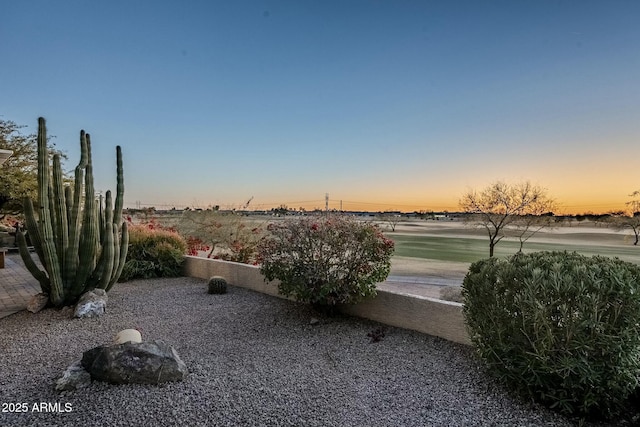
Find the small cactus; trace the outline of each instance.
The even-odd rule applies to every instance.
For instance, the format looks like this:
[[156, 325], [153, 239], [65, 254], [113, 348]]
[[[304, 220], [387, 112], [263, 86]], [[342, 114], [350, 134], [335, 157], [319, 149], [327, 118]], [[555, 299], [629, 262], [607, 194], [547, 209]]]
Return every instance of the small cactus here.
[[214, 276], [209, 279], [208, 286], [208, 294], [225, 294], [227, 291], [227, 281], [222, 277], [218, 276]]

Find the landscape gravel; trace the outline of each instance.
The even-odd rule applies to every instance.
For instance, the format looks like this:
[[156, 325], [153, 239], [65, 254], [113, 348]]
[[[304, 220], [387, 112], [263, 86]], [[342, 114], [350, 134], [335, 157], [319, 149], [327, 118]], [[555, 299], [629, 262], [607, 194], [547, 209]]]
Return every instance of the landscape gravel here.
[[[73, 319], [69, 310], [48, 309], [36, 314], [23, 311], [0, 320], [0, 399], [3, 405], [0, 426], [231, 426], [570, 426], [574, 423], [550, 410], [515, 399], [485, 375], [469, 347], [415, 332], [347, 316], [325, 317], [298, 303], [230, 286], [227, 295], [207, 295], [205, 280], [187, 278], [136, 281], [119, 284], [110, 291], [106, 314], [97, 319]], [[96, 346], [111, 343], [117, 332], [131, 327], [141, 330], [143, 340], [163, 340], [174, 347], [191, 372], [184, 381], [157, 386], [141, 385], [112, 385], [95, 381], [80, 390], [61, 393], [55, 392], [55, 381], [85, 351]], [[384, 338], [373, 343], [367, 333], [384, 327]], [[38, 411], [42, 401], [49, 407]], [[15, 412], [18, 403], [25, 412]]]

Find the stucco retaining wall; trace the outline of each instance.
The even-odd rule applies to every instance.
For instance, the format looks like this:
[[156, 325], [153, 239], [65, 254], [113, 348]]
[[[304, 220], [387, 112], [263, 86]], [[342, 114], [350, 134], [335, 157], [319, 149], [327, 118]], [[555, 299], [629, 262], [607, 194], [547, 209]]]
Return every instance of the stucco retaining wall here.
[[186, 256], [184, 268], [184, 275], [190, 277], [195, 277], [209, 280], [208, 279], [213, 276], [221, 276], [225, 278], [227, 282], [232, 285], [250, 289], [255, 291], [278, 297], [282, 297], [278, 292], [278, 281], [269, 282], [265, 282], [264, 277], [260, 272], [258, 267], [245, 264], [192, 256]]
[[[470, 341], [465, 326], [462, 311], [462, 304], [424, 297], [378, 290], [376, 297], [352, 306], [341, 306], [341, 311], [348, 314], [369, 319], [393, 326], [414, 330], [456, 342], [469, 345]], [[199, 257], [187, 256], [184, 269], [185, 276], [207, 279], [215, 275], [224, 277], [229, 284], [246, 288], [273, 296], [282, 297], [278, 292], [278, 281], [266, 283], [258, 267], [244, 264], [210, 259]]]

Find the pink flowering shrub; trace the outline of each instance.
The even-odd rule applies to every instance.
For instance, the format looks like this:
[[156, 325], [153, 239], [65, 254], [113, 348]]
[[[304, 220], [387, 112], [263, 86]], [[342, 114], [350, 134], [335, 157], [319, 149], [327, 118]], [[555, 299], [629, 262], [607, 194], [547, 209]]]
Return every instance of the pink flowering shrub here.
[[212, 248], [203, 242], [200, 238], [192, 236], [188, 236], [185, 238], [187, 245], [187, 255], [194, 256], [198, 256], [200, 252], [208, 251]]
[[256, 265], [256, 247], [264, 233], [263, 227], [259, 224], [236, 213], [224, 213], [216, 211], [192, 211], [184, 213], [178, 227], [181, 233], [187, 239], [189, 255], [202, 256], [202, 252], [206, 252], [206, 257], [210, 258]]
[[126, 216], [129, 232], [129, 247], [125, 264], [119, 279], [120, 282], [141, 278], [168, 277], [176, 277], [181, 275], [184, 262], [184, 255], [187, 248], [187, 244], [174, 228], [162, 225], [155, 217], [147, 218], [135, 222], [131, 216]]
[[376, 284], [385, 280], [390, 270], [390, 259], [394, 249], [393, 241], [385, 237], [377, 226], [344, 216], [324, 216], [284, 221], [270, 224], [267, 229], [269, 233], [258, 245], [258, 260], [261, 265], [261, 271], [267, 280], [280, 279], [279, 292], [286, 296], [291, 296], [300, 301], [310, 303], [319, 308], [331, 308], [338, 304], [352, 304], [376, 295]]

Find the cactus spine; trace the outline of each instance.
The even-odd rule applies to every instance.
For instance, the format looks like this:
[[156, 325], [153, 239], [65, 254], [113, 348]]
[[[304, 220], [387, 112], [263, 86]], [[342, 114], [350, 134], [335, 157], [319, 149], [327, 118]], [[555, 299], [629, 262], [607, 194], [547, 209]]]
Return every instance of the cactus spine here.
[[49, 160], [46, 133], [46, 124], [43, 118], [38, 118], [38, 214], [36, 218], [31, 200], [27, 198], [24, 202], [26, 225], [37, 255], [43, 267], [43, 272], [32, 259], [22, 233], [18, 234], [20, 253], [28, 270], [39, 280], [43, 292], [48, 293], [51, 303], [58, 307], [75, 303], [81, 294], [96, 287], [109, 290], [117, 280], [122, 270], [128, 247], [128, 231], [126, 225], [121, 223], [124, 192], [124, 185], [121, 148], [117, 146], [117, 189], [114, 209], [110, 190], [107, 192], [105, 209], [98, 210], [93, 180], [90, 136], [82, 130], [80, 134], [81, 157], [75, 172], [73, 187], [64, 185], [59, 155], [53, 157], [53, 171], [49, 171]]

